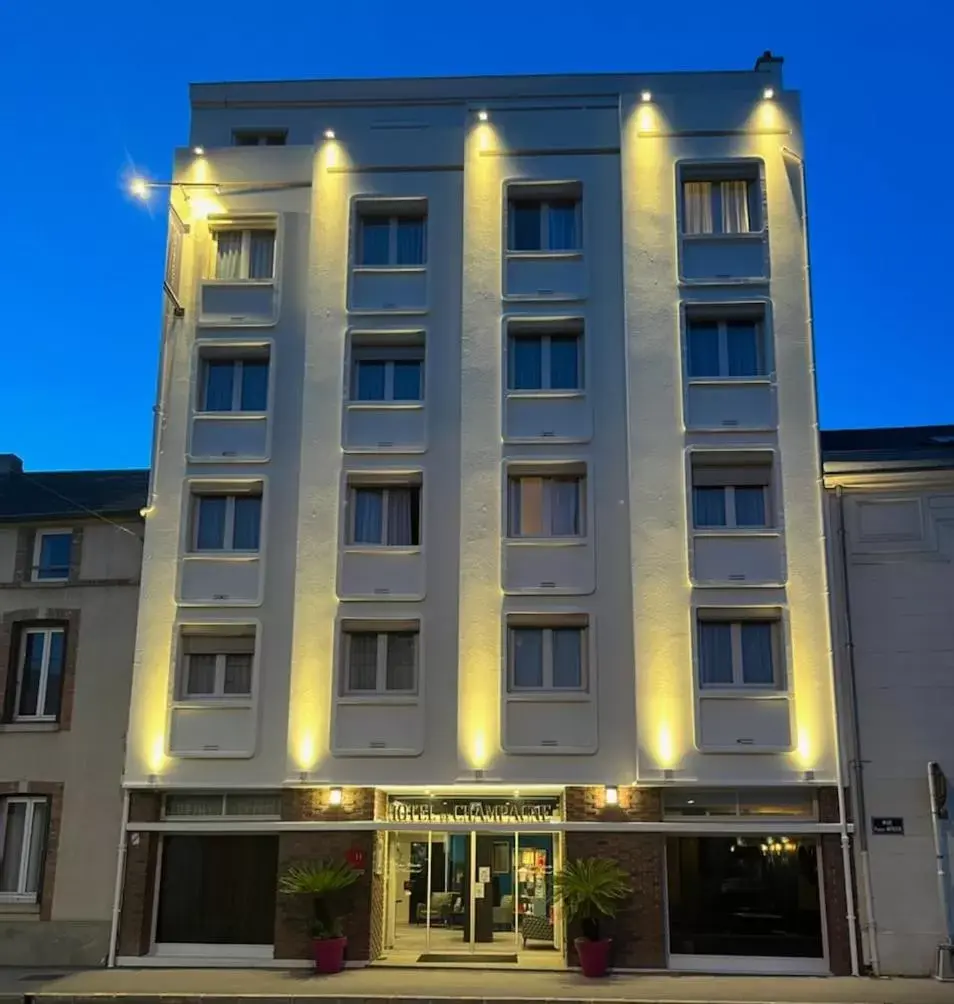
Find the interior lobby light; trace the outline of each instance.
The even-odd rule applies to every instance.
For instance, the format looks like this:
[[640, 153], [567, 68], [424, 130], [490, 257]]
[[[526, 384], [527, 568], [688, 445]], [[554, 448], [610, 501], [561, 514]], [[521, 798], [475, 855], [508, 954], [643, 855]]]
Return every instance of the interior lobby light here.
[[336, 134], [333, 129], [327, 128], [329, 129], [325, 129], [323, 134], [325, 139], [331, 140], [335, 139]]
[[652, 93], [648, 90], [643, 90], [641, 93], [641, 101], [645, 103], [652, 101]]
[[341, 805], [342, 799], [342, 789], [339, 787], [332, 787], [329, 792], [329, 804], [333, 806]]
[[605, 801], [607, 805], [618, 805], [618, 786], [605, 786]]
[[478, 117], [479, 121], [484, 122], [488, 121], [489, 115], [486, 110], [480, 110], [478, 113]]
[[775, 92], [773, 88], [769, 87], [763, 90], [763, 98], [767, 100], [773, 99], [775, 95]]

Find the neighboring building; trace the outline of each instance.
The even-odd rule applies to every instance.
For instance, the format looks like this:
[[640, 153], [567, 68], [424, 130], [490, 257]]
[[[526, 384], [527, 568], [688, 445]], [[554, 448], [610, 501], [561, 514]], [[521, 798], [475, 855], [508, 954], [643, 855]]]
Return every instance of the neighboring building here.
[[25, 472], [19, 457], [0, 454], [0, 891], [0, 965], [94, 965], [104, 959], [108, 949], [122, 800], [120, 786], [136, 621], [143, 526], [140, 510], [146, 502], [147, 471]]
[[860, 822], [854, 837], [859, 904], [867, 960], [878, 973], [924, 975], [935, 970], [937, 945], [947, 940], [939, 890], [928, 781], [928, 763], [935, 760], [950, 777], [954, 770], [954, 426], [824, 432], [822, 436], [834, 604], [834, 636], [839, 679], [844, 683], [840, 710], [846, 759], [851, 760], [855, 817]]
[[193, 86], [190, 144], [175, 155], [154, 488], [148, 516], [125, 779], [130, 804], [117, 953], [120, 963], [306, 960], [309, 929], [296, 901], [276, 894], [276, 875], [294, 859], [344, 856], [364, 868], [349, 926], [351, 960], [481, 957], [562, 966], [569, 942], [551, 877], [566, 859], [598, 854], [616, 858], [632, 876], [634, 903], [614, 924], [617, 967], [849, 973], [855, 944], [834, 710], [810, 321], [799, 95], [782, 87], [781, 61], [766, 54], [752, 71], [672, 74], [230, 83]]

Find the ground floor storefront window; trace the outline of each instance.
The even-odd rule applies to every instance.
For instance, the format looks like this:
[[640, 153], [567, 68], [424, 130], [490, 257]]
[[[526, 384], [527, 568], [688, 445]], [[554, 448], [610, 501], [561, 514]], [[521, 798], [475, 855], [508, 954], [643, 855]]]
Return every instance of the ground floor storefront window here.
[[766, 835], [762, 836], [669, 836], [666, 845], [670, 953], [672, 957], [730, 957], [823, 960], [824, 951], [817, 839]]

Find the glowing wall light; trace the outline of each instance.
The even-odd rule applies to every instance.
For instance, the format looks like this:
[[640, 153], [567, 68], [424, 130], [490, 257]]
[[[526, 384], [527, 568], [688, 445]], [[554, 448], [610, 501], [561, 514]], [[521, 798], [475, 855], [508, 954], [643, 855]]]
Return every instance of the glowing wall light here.
[[619, 797], [618, 787], [614, 786], [605, 786], [605, 801], [606, 805], [618, 805]]
[[341, 806], [343, 794], [342, 792], [342, 788], [338, 787], [332, 787], [329, 791], [328, 801], [331, 806]]

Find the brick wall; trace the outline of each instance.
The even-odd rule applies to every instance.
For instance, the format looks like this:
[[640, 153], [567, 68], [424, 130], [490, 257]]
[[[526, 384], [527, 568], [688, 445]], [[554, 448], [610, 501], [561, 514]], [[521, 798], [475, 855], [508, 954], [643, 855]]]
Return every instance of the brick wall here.
[[[126, 834], [126, 847], [119, 923], [117, 939], [117, 955], [134, 956], [147, 954], [150, 948], [156, 870], [158, 859], [159, 833], [136, 832]], [[150, 822], [158, 820], [160, 815], [161, 796], [154, 792], [131, 792], [130, 797], [129, 822]]]
[[[820, 879], [824, 890], [824, 902], [830, 966], [833, 975], [851, 975], [851, 958], [845, 887], [845, 875], [840, 834], [826, 834], [821, 837]], [[831, 823], [839, 822], [838, 790], [836, 786], [826, 786], [818, 788], [817, 795], [820, 822]], [[846, 810], [851, 804], [846, 797]], [[852, 883], [857, 887], [852, 873]]]
[[[591, 831], [567, 831], [565, 841], [565, 859], [596, 857], [615, 860], [628, 875], [634, 894], [621, 905], [616, 917], [605, 921], [603, 925], [604, 933], [613, 939], [612, 965], [622, 968], [662, 968], [666, 967], [664, 888], [664, 834], [631, 832]], [[564, 795], [567, 821], [655, 821], [661, 819], [661, 794], [658, 789], [629, 787], [618, 788], [618, 805], [605, 805], [605, 789], [601, 786], [568, 787]], [[567, 954], [569, 964], [577, 964], [573, 940], [580, 933], [575, 924], [568, 927]]]
[[23, 795], [46, 796], [49, 803], [49, 820], [41, 878], [39, 908], [40, 919], [47, 921], [52, 920], [55, 879], [60, 838], [62, 828], [63, 796], [64, 786], [62, 782], [36, 781], [22, 782], [0, 782], [0, 795]]
[[344, 787], [342, 791], [342, 800], [340, 805], [331, 805], [329, 801], [330, 788], [298, 788], [288, 789], [282, 792], [282, 819], [293, 821], [329, 821], [370, 820], [374, 819], [375, 797], [375, 789], [368, 787]]

